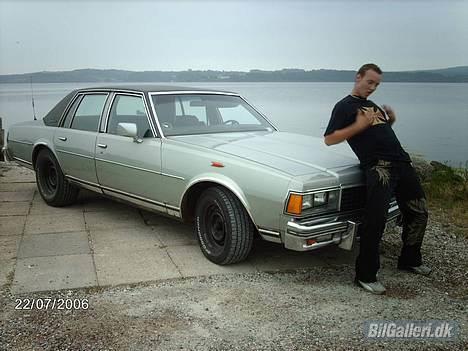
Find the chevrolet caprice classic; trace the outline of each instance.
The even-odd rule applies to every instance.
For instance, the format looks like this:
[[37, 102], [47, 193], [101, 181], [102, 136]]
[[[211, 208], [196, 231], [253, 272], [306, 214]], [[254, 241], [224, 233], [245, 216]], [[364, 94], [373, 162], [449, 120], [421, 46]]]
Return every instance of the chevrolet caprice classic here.
[[[132, 86], [78, 89], [67, 95], [41, 120], [19, 123], [10, 128], [7, 137], [6, 157], [34, 170], [40, 195], [50, 206], [66, 206], [76, 201], [80, 187], [117, 199], [125, 201], [142, 208], [159, 212], [193, 224], [203, 255], [216, 264], [229, 264], [244, 260], [252, 249], [254, 235], [283, 245], [287, 249], [306, 251], [329, 245], [340, 245], [353, 239], [357, 231], [365, 201], [365, 189], [357, 159], [350, 153], [337, 148], [326, 147], [321, 139], [298, 134], [281, 132], [263, 115], [237, 93], [160, 85]], [[395, 201], [389, 205], [388, 221], [393, 220], [400, 214]]]

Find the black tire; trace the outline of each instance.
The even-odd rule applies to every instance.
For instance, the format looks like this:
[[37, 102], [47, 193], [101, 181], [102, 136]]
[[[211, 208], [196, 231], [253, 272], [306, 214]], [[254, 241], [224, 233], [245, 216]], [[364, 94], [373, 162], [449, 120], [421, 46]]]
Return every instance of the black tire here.
[[56, 207], [60, 207], [72, 204], [76, 201], [80, 189], [70, 184], [65, 177], [55, 156], [48, 149], [42, 149], [38, 154], [35, 165], [36, 176], [36, 180], [39, 192], [44, 201], [49, 205]]
[[200, 246], [203, 253], [209, 260], [217, 264], [224, 265], [230, 264], [244, 260], [251, 251], [255, 228], [249, 216], [240, 201], [229, 191], [220, 187], [211, 187], [204, 191], [197, 202], [195, 214], [195, 229]]

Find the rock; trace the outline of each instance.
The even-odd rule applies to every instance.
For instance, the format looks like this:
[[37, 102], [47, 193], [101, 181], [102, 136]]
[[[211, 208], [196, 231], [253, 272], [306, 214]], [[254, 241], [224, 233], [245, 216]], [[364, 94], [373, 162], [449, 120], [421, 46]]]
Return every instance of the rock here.
[[435, 170], [441, 170], [446, 171], [450, 170], [450, 167], [440, 162], [436, 161], [431, 161], [430, 164], [433, 168]]
[[416, 172], [422, 181], [427, 181], [431, 179], [431, 176], [435, 168], [432, 164], [432, 162], [436, 162], [437, 161], [433, 161], [430, 163], [422, 158], [414, 156], [412, 156], [412, 162]]

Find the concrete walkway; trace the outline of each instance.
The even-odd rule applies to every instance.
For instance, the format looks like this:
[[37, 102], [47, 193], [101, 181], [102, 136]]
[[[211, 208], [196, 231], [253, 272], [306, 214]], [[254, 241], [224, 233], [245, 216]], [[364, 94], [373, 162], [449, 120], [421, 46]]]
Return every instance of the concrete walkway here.
[[228, 266], [219, 266], [208, 261], [201, 252], [191, 226], [129, 206], [112, 201], [88, 191], [82, 191], [77, 204], [64, 208], [56, 208], [46, 205], [38, 193], [33, 171], [8, 163], [0, 163], [0, 285], [10, 284], [12, 292], [18, 294], [30, 292], [125, 284], [176, 278], [247, 272], [291, 270], [338, 263], [352, 264], [355, 253], [341, 250], [335, 247], [304, 253], [286, 250], [280, 245], [259, 241], [255, 241], [253, 251], [245, 262]]

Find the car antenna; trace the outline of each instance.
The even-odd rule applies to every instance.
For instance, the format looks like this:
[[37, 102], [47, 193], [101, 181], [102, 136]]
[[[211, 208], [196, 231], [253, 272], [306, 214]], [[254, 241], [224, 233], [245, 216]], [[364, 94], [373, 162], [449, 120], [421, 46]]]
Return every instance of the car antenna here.
[[34, 96], [32, 82], [32, 76], [30, 76], [30, 82], [31, 92], [32, 104], [33, 114], [34, 120], [37, 120], [35, 110]]

